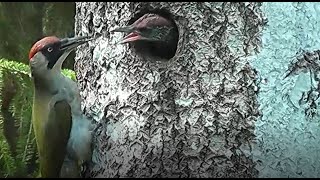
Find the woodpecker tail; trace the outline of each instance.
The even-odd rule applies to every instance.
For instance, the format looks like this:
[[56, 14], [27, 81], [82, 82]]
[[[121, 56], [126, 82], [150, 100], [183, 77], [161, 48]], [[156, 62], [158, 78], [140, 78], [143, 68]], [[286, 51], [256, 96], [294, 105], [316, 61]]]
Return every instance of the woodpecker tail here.
[[65, 158], [62, 166], [60, 172], [60, 178], [78, 178], [82, 177], [80, 175], [80, 170], [78, 164], [76, 160], [73, 160], [68, 157], [68, 153]]

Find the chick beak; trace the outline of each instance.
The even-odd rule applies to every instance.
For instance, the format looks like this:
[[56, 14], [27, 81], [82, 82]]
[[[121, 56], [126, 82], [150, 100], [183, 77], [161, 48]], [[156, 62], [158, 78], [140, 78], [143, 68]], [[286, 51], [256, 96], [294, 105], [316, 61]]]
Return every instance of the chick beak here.
[[121, 40], [119, 43], [122, 44], [132, 42], [139, 40], [142, 40], [147, 38], [143, 37], [139, 31], [135, 30], [135, 28], [131, 26], [126, 26], [124, 27], [120, 27], [113, 30], [110, 32], [123, 32], [130, 33], [122, 39]]
[[112, 32], [123, 32], [130, 33], [134, 31], [134, 28], [131, 26], [126, 26], [124, 27], [119, 27], [111, 31]]

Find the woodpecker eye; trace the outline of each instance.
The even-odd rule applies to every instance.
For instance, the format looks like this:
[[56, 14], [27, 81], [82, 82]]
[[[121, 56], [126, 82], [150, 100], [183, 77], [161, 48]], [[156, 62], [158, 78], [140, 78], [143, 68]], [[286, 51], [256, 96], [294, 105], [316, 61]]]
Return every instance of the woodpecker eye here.
[[48, 47], [47, 50], [48, 52], [52, 52], [53, 50], [53, 48], [52, 47]]

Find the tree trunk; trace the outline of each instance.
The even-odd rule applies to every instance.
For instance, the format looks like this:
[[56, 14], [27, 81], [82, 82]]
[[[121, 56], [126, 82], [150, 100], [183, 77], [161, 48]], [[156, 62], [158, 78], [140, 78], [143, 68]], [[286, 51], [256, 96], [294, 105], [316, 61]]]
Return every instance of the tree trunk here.
[[[314, 78], [310, 75], [319, 75], [320, 26], [318, 25], [320, 21], [319, 15], [320, 3], [293, 2], [289, 3], [263, 3], [262, 9], [264, 14], [268, 20], [268, 24], [265, 28], [262, 36], [263, 42], [262, 46], [263, 48], [260, 53], [250, 58], [252, 67], [257, 69], [260, 81], [259, 86], [260, 87], [258, 100], [262, 115], [255, 124], [255, 133], [257, 137], [257, 149], [261, 154], [258, 155], [256, 160], [262, 163], [257, 167], [260, 177], [292, 177], [303, 178], [307, 177], [312, 178], [320, 177], [320, 137], [319, 114], [318, 110], [319, 102], [319, 77]], [[288, 77], [284, 78], [290, 69], [295, 73], [289, 73]]]
[[[93, 160], [95, 164], [90, 167], [90, 177], [254, 177], [258, 175], [251, 151], [254, 143], [254, 123], [259, 115], [256, 92], [257, 88], [255, 84], [256, 74], [246, 58], [261, 46], [260, 32], [264, 23], [261, 11], [261, 3], [232, 3], [210, 2], [204, 3], [174, 2], [170, 3], [150, 2], [112, 2], [108, 3], [76, 3], [76, 32], [80, 35], [102, 34], [104, 36], [77, 51], [75, 67], [83, 101], [83, 108], [87, 115], [101, 124], [101, 128], [96, 132], [95, 136]], [[113, 28], [126, 25], [136, 13], [163, 8], [171, 12], [179, 30], [179, 39], [177, 52], [171, 60], [153, 61], [153, 57], [140, 55], [127, 45], [117, 44], [122, 37], [123, 33], [109, 33]]]
[[[317, 3], [266, 3], [261, 4], [229, 3], [99, 3], [77, 3], [76, 31], [85, 34], [101, 33], [105, 35], [78, 53], [77, 72], [84, 102], [84, 111], [91, 117], [102, 124], [102, 130], [97, 132], [94, 159], [96, 163], [91, 169], [92, 176], [117, 177], [188, 177], [255, 177], [258, 173], [255, 169], [254, 162], [260, 162], [257, 167], [259, 177], [319, 177], [320, 162], [319, 139], [320, 132], [317, 109], [319, 101], [316, 97], [319, 92], [319, 77], [309, 77], [318, 74], [319, 50], [319, 30], [317, 24], [320, 19], [315, 11], [320, 7]], [[115, 44], [124, 35], [108, 33], [115, 26], [121, 26], [127, 23], [137, 11], [143, 7], [148, 9], [164, 7], [173, 13], [180, 32], [180, 40], [176, 56], [169, 61], [155, 62], [144, 60], [126, 45]], [[297, 75], [283, 79], [292, 61], [297, 61], [299, 69]], [[264, 18], [269, 20], [260, 38], [261, 29], [265, 23]], [[258, 103], [263, 115], [255, 122], [258, 115]], [[260, 47], [264, 47], [256, 56], [252, 52]], [[254, 127], [257, 143], [253, 143]], [[252, 68], [258, 70], [259, 76], [256, 76]], [[258, 100], [254, 92], [259, 89]], [[249, 59], [251, 64], [246, 64]]]
[[[315, 13], [320, 7], [319, 3], [262, 3], [209, 3], [154, 3], [77, 3], [76, 31], [83, 35], [100, 34], [104, 36], [77, 52], [76, 63], [77, 76], [84, 101], [83, 107], [86, 114], [103, 126], [95, 133], [94, 165], [89, 168], [91, 177], [272, 177], [320, 177], [320, 141], [319, 114], [318, 109], [320, 89], [319, 77], [320, 45], [319, 13]], [[127, 45], [116, 44], [123, 35], [109, 33], [113, 28], [127, 24], [138, 11], [144, 8], [150, 9], [163, 7], [171, 12], [179, 28], [180, 39], [176, 55], [170, 61], [154, 62], [139, 55]], [[260, 52], [254, 53], [258, 48]]]
[[0, 52], [2, 57], [5, 58], [21, 62], [27, 64], [29, 63], [28, 59], [28, 55], [30, 48], [31, 44], [33, 44], [35, 39], [42, 37], [43, 33], [42, 31], [43, 27], [42, 20], [44, 9], [45, 2], [32, 2], [34, 3], [26, 2], [17, 3], [13, 2], [2, 2], [0, 7], [0, 40], [0, 48], [1, 48]]

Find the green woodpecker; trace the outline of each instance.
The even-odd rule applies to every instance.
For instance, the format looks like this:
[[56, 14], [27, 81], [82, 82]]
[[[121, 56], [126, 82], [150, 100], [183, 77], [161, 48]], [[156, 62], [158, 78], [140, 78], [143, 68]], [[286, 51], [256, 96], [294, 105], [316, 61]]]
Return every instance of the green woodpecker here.
[[29, 54], [30, 66], [34, 87], [34, 94], [32, 114], [32, 120], [38, 149], [40, 164], [40, 176], [45, 178], [48, 177], [80, 177], [80, 166], [79, 162], [88, 161], [91, 157], [91, 124], [81, 111], [81, 103], [80, 96], [76, 82], [65, 76], [61, 72], [61, 68], [64, 61], [71, 51], [80, 45], [90, 40], [88, 37], [78, 37], [61, 39], [51, 36], [42, 39], [35, 43], [31, 49]]

